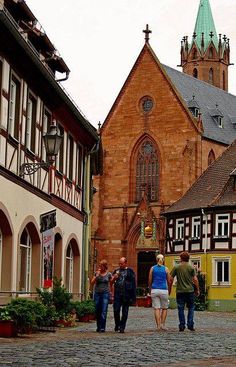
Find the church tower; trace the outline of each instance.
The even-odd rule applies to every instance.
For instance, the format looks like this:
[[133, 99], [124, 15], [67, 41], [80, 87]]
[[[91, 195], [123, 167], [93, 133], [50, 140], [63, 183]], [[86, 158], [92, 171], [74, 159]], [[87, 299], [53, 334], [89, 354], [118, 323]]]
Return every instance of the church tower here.
[[194, 31], [191, 42], [190, 44], [186, 35], [181, 42], [181, 65], [183, 69], [183, 72], [201, 80], [211, 84], [228, 92], [228, 67], [230, 64], [230, 51], [229, 40], [225, 35], [219, 34], [219, 38], [218, 38], [213, 18], [209, 0], [200, 0], [200, 2]]

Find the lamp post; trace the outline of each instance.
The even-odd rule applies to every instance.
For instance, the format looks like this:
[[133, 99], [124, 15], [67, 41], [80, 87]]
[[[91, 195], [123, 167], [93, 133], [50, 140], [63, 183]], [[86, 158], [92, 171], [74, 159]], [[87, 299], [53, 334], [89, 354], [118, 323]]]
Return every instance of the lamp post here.
[[59, 134], [58, 129], [56, 125], [51, 125], [48, 132], [44, 135], [43, 136], [43, 141], [45, 146], [46, 152], [47, 162], [25, 163], [22, 164], [20, 168], [20, 177], [24, 176], [25, 175], [30, 175], [36, 172], [39, 168], [46, 167], [50, 167], [53, 163], [55, 159], [55, 156], [58, 154], [63, 137]]

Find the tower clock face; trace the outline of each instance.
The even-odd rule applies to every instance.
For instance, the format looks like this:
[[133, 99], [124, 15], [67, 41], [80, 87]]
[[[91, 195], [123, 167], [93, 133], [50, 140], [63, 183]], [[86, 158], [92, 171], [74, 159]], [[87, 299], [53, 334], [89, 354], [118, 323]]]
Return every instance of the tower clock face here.
[[142, 108], [143, 112], [145, 112], [146, 113], [151, 111], [153, 107], [153, 101], [150, 97], [146, 97], [148, 98], [143, 99], [142, 104]]

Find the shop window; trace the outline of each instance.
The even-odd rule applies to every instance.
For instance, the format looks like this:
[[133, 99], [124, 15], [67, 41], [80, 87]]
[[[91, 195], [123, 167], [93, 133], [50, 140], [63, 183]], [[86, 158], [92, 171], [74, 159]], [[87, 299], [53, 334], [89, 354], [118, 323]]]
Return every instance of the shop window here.
[[74, 259], [72, 246], [71, 243], [69, 243], [66, 254], [66, 280], [65, 284], [68, 291], [68, 292], [72, 293], [73, 289], [73, 263]]
[[32, 250], [32, 244], [30, 236], [27, 229], [24, 229], [24, 230], [21, 236], [20, 241], [19, 270], [20, 277], [19, 282], [19, 289], [20, 291], [29, 292], [31, 289], [31, 272]]

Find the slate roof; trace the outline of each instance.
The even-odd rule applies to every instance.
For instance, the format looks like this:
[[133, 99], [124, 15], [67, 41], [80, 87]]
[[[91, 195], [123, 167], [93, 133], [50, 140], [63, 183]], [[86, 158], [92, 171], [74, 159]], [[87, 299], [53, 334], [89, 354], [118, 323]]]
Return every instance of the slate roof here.
[[[188, 108], [188, 102], [192, 100], [195, 94], [195, 100], [200, 108], [200, 112], [202, 115], [203, 128], [204, 128], [203, 136], [212, 140], [229, 145], [236, 139], [236, 127], [234, 121], [236, 121], [236, 96], [233, 95], [225, 91], [184, 73], [178, 71], [168, 66], [163, 65], [164, 68], [177, 90], [185, 102]], [[222, 122], [224, 127], [220, 128], [217, 123], [217, 120], [213, 118], [212, 111], [217, 109], [222, 113], [223, 117]]]
[[236, 206], [236, 190], [234, 190], [234, 186], [236, 162], [236, 139], [222, 154], [218, 159], [214, 161], [183, 196], [183, 197], [173, 204], [165, 211], [164, 215], [175, 212], [211, 207], [230, 206]]

